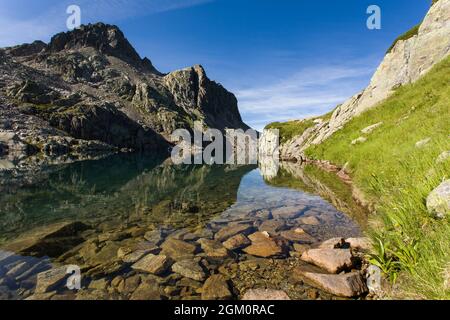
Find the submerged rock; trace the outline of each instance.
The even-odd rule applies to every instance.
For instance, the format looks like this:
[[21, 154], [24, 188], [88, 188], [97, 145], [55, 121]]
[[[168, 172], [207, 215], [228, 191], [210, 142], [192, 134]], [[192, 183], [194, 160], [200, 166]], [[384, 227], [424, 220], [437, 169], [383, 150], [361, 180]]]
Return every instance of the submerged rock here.
[[246, 224], [238, 224], [234, 225], [231, 225], [223, 228], [216, 233], [215, 238], [217, 240], [222, 242], [227, 240], [232, 237], [238, 234], [242, 234], [247, 235], [254, 231], [254, 227], [250, 225]]
[[157, 255], [149, 254], [140, 260], [132, 266], [133, 269], [139, 271], [153, 274], [158, 275], [165, 273], [171, 265], [171, 260], [167, 256], [163, 255]]
[[15, 254], [12, 252], [11, 252], [0, 250], [0, 263], [3, 263], [4, 261], [8, 261], [8, 259], [13, 258]]
[[26, 298], [25, 300], [34, 301], [46, 301], [51, 300], [52, 297], [56, 295], [56, 291], [52, 291], [54, 292], [42, 293], [36, 293]]
[[200, 243], [202, 249], [206, 254], [208, 257], [212, 258], [223, 259], [227, 257], [228, 257], [229, 253], [227, 249], [219, 242], [214, 240], [202, 239], [201, 238], [198, 242]]
[[161, 246], [164, 254], [170, 257], [175, 260], [181, 260], [193, 257], [197, 247], [194, 245], [181, 240], [173, 239], [175, 238], [170, 238], [164, 242]]
[[297, 228], [295, 229], [281, 232], [280, 236], [290, 241], [299, 243], [310, 244], [316, 242], [316, 239], [307, 233], [302, 229], [301, 228]]
[[96, 290], [106, 290], [106, 289], [108, 286], [109, 282], [105, 279], [98, 279], [100, 280], [95, 280], [90, 283], [89, 285], [89, 289]]
[[22, 261], [24, 262], [20, 262], [17, 264], [6, 273], [6, 276], [12, 278], [14, 278], [20, 275], [31, 267], [27, 261]]
[[164, 239], [164, 235], [162, 231], [158, 229], [156, 230], [150, 231], [146, 233], [145, 232], [144, 238], [150, 243], [156, 245], [156, 246], [161, 244], [162, 243]]
[[243, 251], [248, 254], [255, 256], [266, 258], [273, 257], [280, 257], [285, 253], [285, 249], [284, 244], [280, 241], [269, 237], [261, 232], [257, 232], [249, 236], [250, 241], [251, 240], [252, 244], [244, 249]]
[[427, 198], [426, 203], [427, 208], [430, 213], [434, 215], [438, 218], [442, 219], [450, 214], [450, 179], [442, 183], [435, 189], [431, 192]]
[[206, 277], [206, 275], [199, 263], [194, 260], [181, 260], [183, 261], [176, 262], [172, 267], [172, 271], [181, 275], [184, 277], [197, 281], [204, 281]]
[[290, 300], [291, 300], [287, 294], [283, 291], [279, 290], [265, 289], [251, 289], [245, 293], [242, 299], [243, 300], [265, 301]]
[[306, 216], [304, 217], [298, 218], [297, 221], [302, 224], [307, 225], [311, 225], [313, 226], [320, 225], [320, 223], [319, 219], [314, 216]]
[[57, 289], [63, 285], [70, 275], [67, 272], [67, 267], [63, 266], [63, 267], [56, 268], [37, 274], [37, 282], [36, 286], [35, 293], [47, 293]]
[[352, 269], [353, 264], [353, 258], [350, 249], [310, 249], [302, 254], [301, 259], [306, 262], [311, 263], [317, 266], [322, 268], [331, 273], [338, 273], [344, 270]]
[[299, 205], [301, 206], [290, 206], [278, 208], [272, 210], [272, 215], [274, 219], [294, 219], [300, 216], [302, 212], [306, 209], [306, 208], [307, 207]]
[[5, 250], [15, 252], [20, 254], [24, 254], [36, 256], [45, 256], [56, 257], [78, 245], [85, 240], [79, 235], [80, 232], [90, 228], [81, 222], [63, 222], [39, 228], [16, 240], [4, 246]]
[[120, 283], [119, 282], [118, 288], [119, 292], [128, 293], [134, 292], [139, 286], [141, 284], [142, 280], [140, 275], [135, 275], [124, 279], [124, 281]]
[[272, 220], [267, 220], [262, 223], [259, 227], [259, 231], [264, 232], [264, 231], [269, 233], [273, 235], [288, 228], [285, 221], [283, 220], [278, 220], [274, 219]]
[[229, 250], [233, 251], [242, 249], [250, 245], [251, 245], [251, 241], [244, 235], [243, 234], [239, 234], [237, 235], [232, 237], [223, 243], [223, 246]]
[[228, 300], [232, 298], [232, 294], [228, 283], [226, 279], [223, 275], [213, 275], [208, 278], [202, 288], [202, 292], [201, 296], [202, 300]]
[[161, 300], [162, 297], [159, 285], [156, 281], [148, 280], [143, 282], [139, 285], [139, 286], [132, 294], [130, 298], [130, 300], [138, 300], [142, 301]]
[[120, 250], [123, 248], [120, 248], [118, 254], [118, 258], [122, 260], [123, 262], [128, 263], [134, 263], [136, 262], [150, 252], [149, 250], [139, 250], [132, 252], [125, 252]]

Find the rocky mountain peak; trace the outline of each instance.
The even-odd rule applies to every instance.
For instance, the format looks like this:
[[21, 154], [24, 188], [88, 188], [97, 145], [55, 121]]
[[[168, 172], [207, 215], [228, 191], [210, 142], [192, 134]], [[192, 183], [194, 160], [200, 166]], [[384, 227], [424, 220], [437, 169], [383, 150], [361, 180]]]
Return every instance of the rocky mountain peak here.
[[[198, 65], [166, 74], [158, 73], [148, 58], [142, 59], [118, 27], [102, 23], [83, 25], [75, 30], [55, 35], [48, 45], [40, 41], [0, 50], [0, 131], [13, 132], [28, 149], [34, 152], [54, 154], [81, 153], [81, 149], [103, 148], [148, 151], [156, 151], [165, 154], [172, 142], [171, 135], [174, 130], [182, 128], [193, 129], [193, 124], [197, 121], [208, 127], [221, 130], [247, 128], [240, 115], [236, 97], [221, 85], [209, 79], [203, 67]], [[9, 143], [8, 153], [23, 146]]]
[[102, 23], [83, 25], [73, 31], [60, 33], [53, 36], [48, 46], [48, 52], [58, 52], [66, 50], [79, 50], [83, 48], [93, 48], [104, 54], [116, 57], [138, 68], [158, 73], [148, 58], [142, 59], [124, 35], [122, 31], [116, 26]]

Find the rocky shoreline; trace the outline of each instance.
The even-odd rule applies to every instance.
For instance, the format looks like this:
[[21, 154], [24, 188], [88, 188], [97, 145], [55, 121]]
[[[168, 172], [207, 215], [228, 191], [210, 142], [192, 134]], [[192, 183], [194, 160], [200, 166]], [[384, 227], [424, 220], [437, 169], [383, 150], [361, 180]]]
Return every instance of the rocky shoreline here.
[[[44, 300], [69, 299], [87, 300], [96, 299], [117, 299], [148, 300], [171, 299], [175, 300], [196, 299], [216, 300], [229, 299], [304, 299], [308, 300], [325, 299], [372, 298], [367, 287], [367, 264], [364, 259], [371, 242], [365, 238], [345, 238], [320, 239], [315, 236], [314, 229], [324, 223], [327, 216], [300, 206], [288, 206], [267, 210], [254, 210], [222, 221], [218, 219], [210, 223], [208, 228], [193, 231], [188, 229], [174, 230], [162, 228], [145, 229], [136, 226], [99, 234], [84, 224], [75, 222], [61, 223], [39, 230], [6, 246], [0, 256], [0, 265], [6, 276], [0, 284], [2, 299], [20, 298]], [[83, 277], [83, 285], [80, 291], [70, 291], [64, 286], [68, 276], [65, 271], [68, 265], [80, 265]], [[27, 258], [10, 252], [17, 252], [38, 257], [40, 252], [53, 253], [54, 259], [40, 258]]]
[[355, 201], [362, 207], [366, 209], [369, 213], [373, 213], [376, 211], [375, 204], [369, 200], [367, 198], [361, 190], [354, 184], [352, 179], [350, 173], [348, 173], [346, 169], [346, 164], [342, 167], [335, 165], [328, 161], [324, 160], [317, 160], [305, 159], [301, 162], [308, 164], [314, 165], [321, 169], [331, 173], [335, 173], [338, 178], [343, 182], [351, 186], [352, 192], [352, 196]]

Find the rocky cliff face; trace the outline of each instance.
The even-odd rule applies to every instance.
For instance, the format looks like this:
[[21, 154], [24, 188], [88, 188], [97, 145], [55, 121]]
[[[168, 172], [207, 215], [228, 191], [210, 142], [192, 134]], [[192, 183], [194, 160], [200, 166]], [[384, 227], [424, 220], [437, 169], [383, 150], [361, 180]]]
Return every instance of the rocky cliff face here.
[[[170, 143], [170, 134], [177, 128], [191, 129], [195, 121], [200, 121], [206, 126], [220, 129], [233, 128], [248, 128], [243, 122], [239, 113], [235, 96], [217, 83], [209, 79], [201, 65], [164, 75], [155, 69], [148, 58], [142, 59], [117, 27], [100, 23], [93, 25], [87, 25], [71, 32], [55, 35], [48, 44], [38, 41], [33, 43], [0, 50], [0, 132], [4, 133], [0, 149], [4, 155], [20, 142], [21, 150], [46, 153], [69, 153], [76, 149], [82, 154], [85, 146], [99, 148], [145, 150], [166, 153]], [[11, 141], [5, 139], [12, 136], [17, 140]]]
[[329, 121], [323, 121], [308, 129], [300, 136], [296, 137], [284, 145], [281, 152], [283, 159], [295, 159], [299, 160], [303, 158], [303, 152], [313, 144], [319, 144], [328, 138], [334, 133], [339, 130], [354, 117], [373, 107], [394, 93], [397, 87], [414, 82], [424, 75], [436, 64], [449, 55], [450, 51], [450, 0], [440, 0], [433, 5], [421, 25], [418, 34], [406, 40], [400, 40], [387, 55], [375, 73], [368, 87], [364, 90], [351, 98], [336, 109]]

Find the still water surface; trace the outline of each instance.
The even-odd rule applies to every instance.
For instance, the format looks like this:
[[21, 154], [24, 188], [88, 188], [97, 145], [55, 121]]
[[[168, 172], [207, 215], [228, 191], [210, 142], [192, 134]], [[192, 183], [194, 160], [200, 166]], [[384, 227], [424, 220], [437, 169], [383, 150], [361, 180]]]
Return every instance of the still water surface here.
[[[175, 166], [166, 161], [158, 161], [139, 156], [119, 155], [105, 159], [64, 165], [21, 176], [10, 176], [2, 172], [0, 203], [0, 299], [42, 298], [93, 299], [124, 299], [137, 298], [139, 286], [148, 281], [153, 282], [148, 298], [175, 299], [200, 298], [202, 282], [211, 274], [230, 272], [233, 298], [238, 298], [247, 289], [255, 286], [282, 287], [294, 298], [306, 298], [306, 289], [287, 280], [287, 264], [292, 259], [293, 245], [305, 242], [292, 236], [294, 230], [301, 228], [316, 242], [335, 237], [360, 236], [362, 219], [358, 207], [334, 192], [342, 193], [346, 186], [327, 186], [314, 171], [286, 163], [276, 177], [264, 177], [264, 172], [254, 166]], [[272, 236], [282, 238], [288, 249], [281, 257], [254, 257], [238, 249], [224, 256], [216, 245], [211, 248], [199, 244], [205, 239], [213, 239], [221, 229], [235, 225], [249, 226], [245, 234], [263, 229], [274, 224], [278, 227], [268, 231]], [[169, 267], [156, 275], [134, 270], [131, 262], [122, 257], [128, 253], [139, 252], [159, 254], [165, 241], [172, 238], [181, 240], [197, 248], [184, 259], [200, 267], [204, 275], [195, 280], [175, 272]], [[83, 274], [83, 290], [67, 291], [62, 282], [36, 294], [37, 273], [69, 264], [80, 266]], [[240, 265], [257, 260], [262, 274], [254, 274], [256, 270], [242, 271]]]

